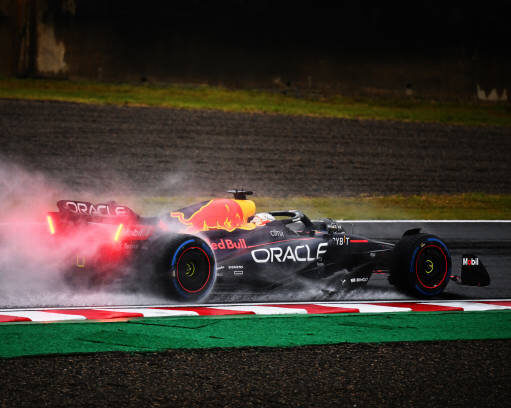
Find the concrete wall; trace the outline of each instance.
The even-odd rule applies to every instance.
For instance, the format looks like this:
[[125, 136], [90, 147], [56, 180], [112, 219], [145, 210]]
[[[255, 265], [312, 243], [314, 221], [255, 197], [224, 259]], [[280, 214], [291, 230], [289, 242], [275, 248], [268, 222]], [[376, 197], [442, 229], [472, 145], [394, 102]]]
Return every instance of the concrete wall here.
[[416, 2], [415, 8], [382, 9], [379, 3], [345, 1], [332, 8], [314, 8], [312, 3], [307, 7], [285, 2], [255, 1], [227, 1], [149, 2], [105, 0], [0, 0], [0, 73], [6, 75], [55, 77], [129, 81], [199, 82], [239, 87], [281, 88], [290, 90], [308, 88], [351, 94], [413, 95], [454, 98], [490, 97], [500, 99], [505, 89], [511, 89], [511, 58], [503, 37], [511, 31], [504, 20], [493, 21], [500, 15], [494, 9], [487, 18], [480, 10], [459, 10], [452, 8], [435, 8], [428, 2]]

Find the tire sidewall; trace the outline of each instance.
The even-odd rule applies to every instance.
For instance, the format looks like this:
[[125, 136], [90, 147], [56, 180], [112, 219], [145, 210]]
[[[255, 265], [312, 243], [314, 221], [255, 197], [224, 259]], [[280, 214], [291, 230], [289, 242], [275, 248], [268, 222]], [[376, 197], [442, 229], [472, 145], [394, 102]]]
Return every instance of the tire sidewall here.
[[[206, 242], [199, 238], [194, 236], [185, 236], [167, 247], [166, 253], [164, 257], [165, 261], [162, 266], [163, 280], [163, 284], [166, 286], [173, 297], [180, 301], [198, 301], [206, 297], [211, 291], [216, 280], [216, 271], [215, 258], [213, 252]], [[209, 268], [208, 279], [200, 289], [195, 291], [189, 291], [184, 288], [179, 280], [178, 268], [180, 267], [180, 260], [183, 255], [191, 250], [199, 251], [207, 257]]]
[[[410, 283], [419, 294], [427, 297], [439, 295], [445, 288], [448, 282], [449, 277], [451, 273], [451, 261], [448, 249], [445, 243], [438, 238], [433, 236], [429, 236], [419, 240], [417, 243], [416, 247], [410, 258], [408, 274]], [[421, 280], [421, 274], [417, 266], [418, 258], [421, 250], [430, 246], [440, 249], [442, 254], [445, 258], [445, 269], [441, 281], [431, 287], [425, 284]]]
[[[398, 288], [418, 297], [425, 298], [436, 296], [442, 293], [448, 283], [451, 272], [451, 257], [446, 244], [439, 238], [433, 235], [427, 234], [418, 234], [416, 235], [404, 237], [396, 246], [395, 255], [396, 259], [392, 278], [395, 284]], [[433, 247], [441, 253], [445, 259], [445, 266], [440, 281], [430, 286], [423, 282], [424, 276], [418, 265], [418, 258], [423, 250], [428, 247]]]

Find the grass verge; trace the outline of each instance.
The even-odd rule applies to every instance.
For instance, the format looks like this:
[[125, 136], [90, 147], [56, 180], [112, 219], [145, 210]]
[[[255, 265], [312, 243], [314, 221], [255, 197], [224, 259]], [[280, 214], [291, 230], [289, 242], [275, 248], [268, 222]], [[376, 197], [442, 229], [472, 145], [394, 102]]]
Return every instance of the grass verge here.
[[205, 85], [119, 84], [83, 81], [27, 79], [0, 78], [0, 98], [68, 101], [80, 103], [162, 107], [193, 109], [211, 109], [232, 112], [302, 115], [321, 117], [392, 120], [420, 122], [435, 122], [449, 124], [511, 126], [511, 104], [478, 103], [461, 102], [457, 103], [432, 101], [413, 98], [390, 99], [374, 98], [353, 99], [337, 95], [320, 97], [309, 94], [302, 97], [285, 95], [281, 92], [254, 90], [236, 90]]
[[[292, 209], [300, 209], [312, 218], [327, 217], [337, 219], [489, 219], [511, 219], [511, 195], [494, 195], [478, 193], [467, 193], [454, 195], [416, 195], [408, 196], [400, 195], [344, 197], [335, 196], [327, 197], [291, 197], [283, 198], [261, 197], [257, 196], [253, 198], [257, 206], [257, 211]], [[137, 210], [148, 215], [163, 211], [180, 208], [193, 203], [209, 199], [209, 197], [198, 197], [177, 196], [173, 197], [147, 197], [137, 200], [135, 205]]]
[[156, 352], [169, 349], [187, 349], [229, 347], [293, 347], [306, 345], [408, 341], [470, 340], [481, 339], [506, 339], [511, 337], [511, 311], [506, 310], [481, 312], [411, 312], [364, 314], [263, 316], [237, 317], [192, 317], [132, 319], [127, 322], [96, 323], [92, 322], [41, 324], [1, 324], [0, 331], [3, 341], [0, 347], [0, 359], [24, 356], [50, 354], [85, 353], [112, 351], [137, 352]]

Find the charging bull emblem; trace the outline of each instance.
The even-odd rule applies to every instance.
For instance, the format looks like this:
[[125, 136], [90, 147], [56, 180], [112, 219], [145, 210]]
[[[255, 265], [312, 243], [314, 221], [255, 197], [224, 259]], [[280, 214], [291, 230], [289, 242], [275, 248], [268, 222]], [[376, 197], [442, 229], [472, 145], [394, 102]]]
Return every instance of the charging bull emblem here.
[[171, 212], [171, 217], [177, 218], [179, 222], [187, 226], [190, 230], [201, 231], [220, 229], [231, 232], [238, 228], [250, 230], [255, 228], [255, 224], [247, 222], [248, 217], [252, 215], [254, 211], [248, 211], [237, 200], [229, 199], [215, 199], [209, 201], [187, 218], [183, 212]]

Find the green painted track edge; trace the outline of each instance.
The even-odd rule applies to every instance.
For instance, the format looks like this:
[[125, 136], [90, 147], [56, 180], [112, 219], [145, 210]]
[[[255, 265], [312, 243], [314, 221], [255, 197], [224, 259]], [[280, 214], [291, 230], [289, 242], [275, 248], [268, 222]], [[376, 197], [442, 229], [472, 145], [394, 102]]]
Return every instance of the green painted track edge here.
[[397, 313], [301, 315], [243, 316], [144, 318], [133, 319], [121, 322], [68, 322], [45, 324], [0, 324], [0, 358], [59, 354], [90, 353], [113, 351], [132, 352], [156, 352], [171, 349], [229, 348], [234, 347], [288, 347], [325, 344], [424, 341], [511, 339], [511, 310], [473, 312], [403, 312]]

